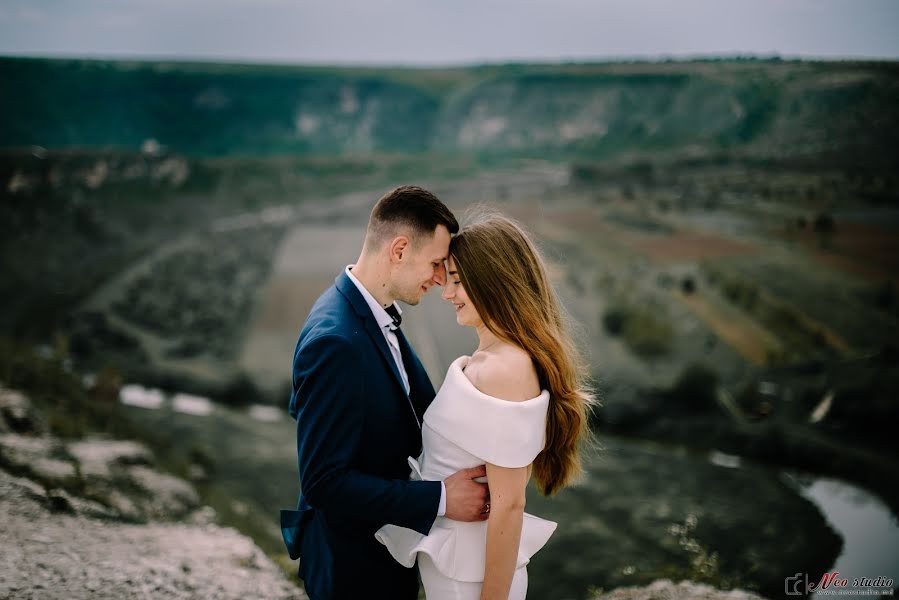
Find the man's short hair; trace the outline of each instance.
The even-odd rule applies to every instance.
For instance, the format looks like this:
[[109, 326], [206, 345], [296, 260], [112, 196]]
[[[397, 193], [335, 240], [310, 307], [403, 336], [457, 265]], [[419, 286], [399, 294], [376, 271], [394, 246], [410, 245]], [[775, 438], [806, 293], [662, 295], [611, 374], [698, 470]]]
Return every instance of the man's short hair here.
[[411, 234], [413, 244], [417, 243], [417, 238], [424, 235], [430, 237], [439, 225], [444, 225], [452, 235], [459, 231], [458, 222], [450, 210], [432, 193], [418, 186], [406, 185], [398, 187], [381, 197], [372, 210], [366, 234], [366, 245], [376, 249], [405, 229]]

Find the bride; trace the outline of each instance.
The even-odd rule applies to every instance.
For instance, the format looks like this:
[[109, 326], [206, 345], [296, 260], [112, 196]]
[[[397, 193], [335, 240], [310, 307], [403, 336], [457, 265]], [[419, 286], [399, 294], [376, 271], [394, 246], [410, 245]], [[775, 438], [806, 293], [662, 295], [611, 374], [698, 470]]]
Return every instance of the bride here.
[[532, 474], [541, 493], [551, 495], [571, 482], [580, 472], [579, 443], [587, 434], [588, 412], [595, 400], [585, 385], [585, 370], [565, 326], [562, 309], [548, 279], [545, 264], [529, 237], [512, 219], [492, 215], [462, 229], [451, 242], [446, 286], [442, 297], [454, 305], [458, 324], [475, 328], [480, 342], [472, 356], [461, 356], [452, 363], [440, 391], [424, 415], [422, 433], [423, 451], [419, 459], [409, 458], [413, 479], [442, 480], [459, 470], [486, 464], [490, 495], [483, 511], [489, 515], [485, 521], [463, 522], [438, 516], [428, 535], [388, 523], [374, 534], [397, 561], [411, 569], [417, 560], [427, 600], [470, 599], [525, 599], [527, 588], [527, 562], [545, 544], [556, 528], [556, 523], [525, 513], [525, 489]]

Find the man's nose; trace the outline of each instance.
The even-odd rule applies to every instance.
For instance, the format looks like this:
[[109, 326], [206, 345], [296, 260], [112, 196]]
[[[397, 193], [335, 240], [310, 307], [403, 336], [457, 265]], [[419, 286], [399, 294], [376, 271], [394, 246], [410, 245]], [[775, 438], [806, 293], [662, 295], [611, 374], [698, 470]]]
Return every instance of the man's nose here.
[[434, 280], [438, 285], [443, 286], [446, 284], [446, 271], [445, 267], [442, 263], [436, 270]]

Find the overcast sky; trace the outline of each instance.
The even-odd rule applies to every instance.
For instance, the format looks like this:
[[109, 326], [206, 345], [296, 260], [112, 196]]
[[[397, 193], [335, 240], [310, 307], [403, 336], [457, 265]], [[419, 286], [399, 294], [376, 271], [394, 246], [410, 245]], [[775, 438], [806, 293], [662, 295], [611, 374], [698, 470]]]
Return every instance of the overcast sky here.
[[899, 0], [349, 0], [328, 2], [303, 0], [0, 0], [0, 54], [123, 57], [163, 57], [301, 63], [447, 64], [537, 60], [542, 61], [706, 55], [779, 54], [783, 56], [899, 58]]

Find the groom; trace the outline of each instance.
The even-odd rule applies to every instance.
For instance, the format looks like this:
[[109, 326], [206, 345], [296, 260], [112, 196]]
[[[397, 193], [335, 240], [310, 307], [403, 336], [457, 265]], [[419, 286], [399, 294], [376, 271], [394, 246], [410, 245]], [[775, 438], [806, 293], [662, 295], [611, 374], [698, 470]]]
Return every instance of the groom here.
[[400, 328], [401, 317], [396, 299], [415, 306], [432, 286], [446, 283], [445, 266], [451, 235], [458, 231], [458, 223], [447, 207], [431, 193], [419, 187], [402, 186], [384, 195], [372, 210], [361, 254], [355, 265], [349, 265], [315, 303], [299, 335], [293, 362], [290, 414], [297, 420], [297, 448], [301, 493], [297, 511], [281, 510], [282, 533], [292, 559], [301, 558], [299, 572], [311, 600], [338, 600], [364, 598], [417, 599], [419, 585], [416, 569], [403, 568], [373, 536], [387, 522], [427, 534], [437, 515], [468, 522], [486, 519], [487, 486], [472, 480], [486, 475], [484, 466], [458, 472], [444, 481], [410, 481], [407, 457], [420, 455], [422, 416], [436, 394], [423, 367]]

